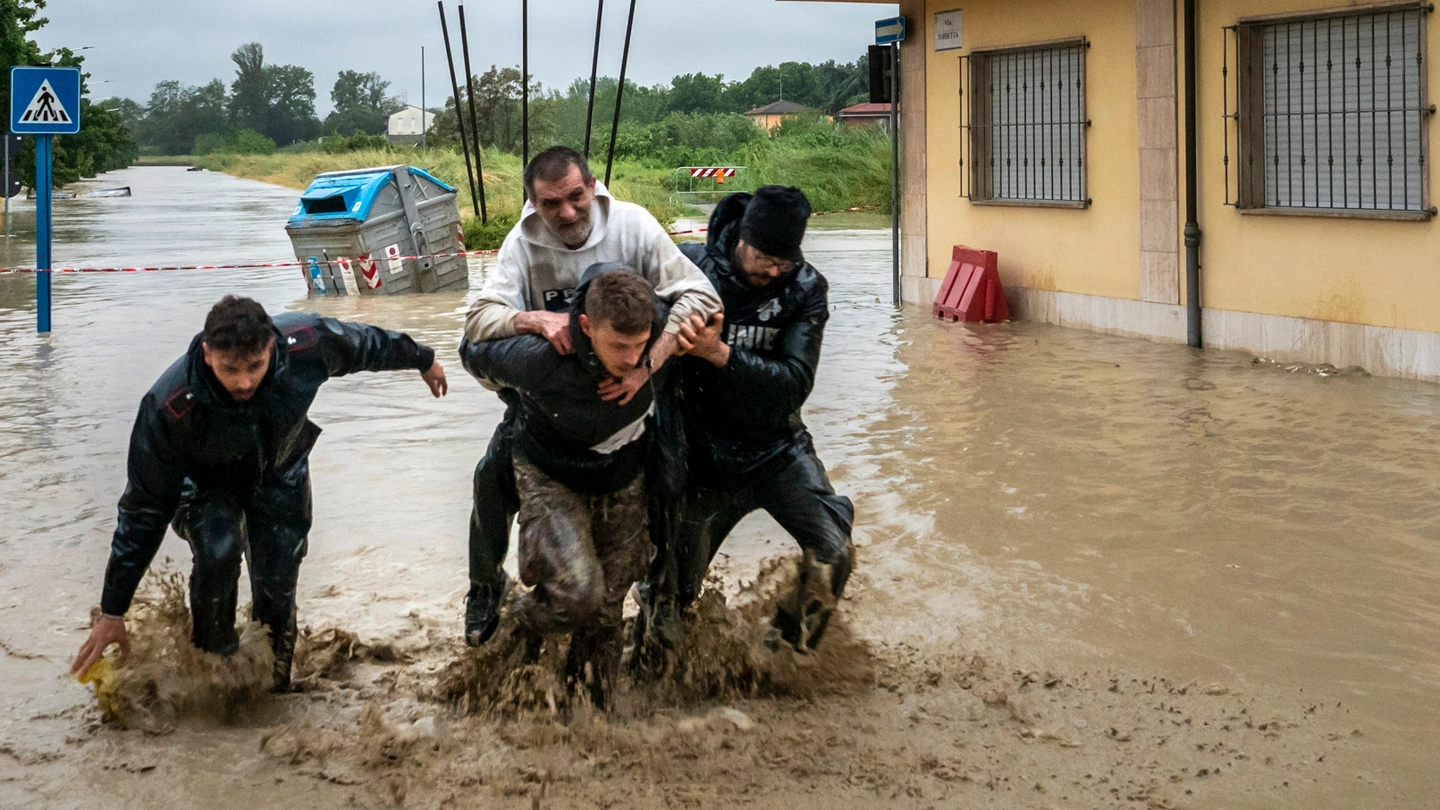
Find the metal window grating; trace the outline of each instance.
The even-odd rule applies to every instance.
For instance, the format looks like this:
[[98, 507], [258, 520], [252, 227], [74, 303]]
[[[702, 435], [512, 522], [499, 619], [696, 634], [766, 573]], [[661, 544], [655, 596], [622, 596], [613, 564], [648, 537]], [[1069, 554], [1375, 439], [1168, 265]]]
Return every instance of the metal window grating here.
[[[1234, 31], [1237, 110], [1230, 114], [1228, 89], [1229, 58], [1226, 54], [1226, 112], [1237, 132], [1237, 200], [1239, 207], [1428, 214], [1426, 119], [1434, 112], [1426, 97], [1425, 8], [1413, 5], [1388, 10], [1235, 26], [1226, 31]], [[1230, 133], [1227, 125], [1225, 160], [1229, 204]]]
[[[1085, 97], [1084, 40], [1073, 40], [1058, 44], [978, 53], [961, 59], [962, 133], [961, 158], [964, 194], [973, 200], [1020, 203], [1088, 203], [1085, 166]], [[971, 96], [968, 108], [963, 97], [968, 84]]]

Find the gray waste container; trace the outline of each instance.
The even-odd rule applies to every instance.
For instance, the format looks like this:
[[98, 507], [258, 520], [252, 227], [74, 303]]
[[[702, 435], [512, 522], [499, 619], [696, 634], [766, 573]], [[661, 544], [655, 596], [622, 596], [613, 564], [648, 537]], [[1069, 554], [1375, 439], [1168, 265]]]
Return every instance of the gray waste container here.
[[346, 276], [354, 278], [350, 285], [361, 294], [388, 294], [468, 289], [468, 267], [465, 256], [413, 259], [403, 257], [458, 253], [464, 250], [456, 190], [421, 169], [404, 165], [319, 174], [305, 191], [286, 227], [310, 289], [315, 293], [346, 294]]

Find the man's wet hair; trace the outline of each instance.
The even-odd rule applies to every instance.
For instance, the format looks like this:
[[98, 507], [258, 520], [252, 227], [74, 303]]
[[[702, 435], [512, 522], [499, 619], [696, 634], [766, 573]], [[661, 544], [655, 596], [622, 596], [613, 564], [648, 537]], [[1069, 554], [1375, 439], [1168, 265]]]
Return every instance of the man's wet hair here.
[[252, 299], [231, 295], [227, 295], [212, 308], [206, 318], [203, 337], [204, 342], [213, 350], [251, 355], [265, 349], [275, 333], [271, 319], [263, 307]]
[[553, 182], [563, 179], [569, 172], [572, 166], [579, 167], [583, 181], [588, 184], [593, 177], [587, 159], [578, 150], [563, 146], [552, 146], [536, 154], [525, 168], [523, 175], [523, 183], [528, 198], [533, 199], [536, 179]]
[[587, 316], [594, 325], [606, 324], [619, 333], [626, 335], [636, 335], [650, 331], [654, 320], [654, 292], [648, 281], [634, 272], [626, 270], [615, 270], [599, 275], [590, 282], [586, 292], [584, 305]]

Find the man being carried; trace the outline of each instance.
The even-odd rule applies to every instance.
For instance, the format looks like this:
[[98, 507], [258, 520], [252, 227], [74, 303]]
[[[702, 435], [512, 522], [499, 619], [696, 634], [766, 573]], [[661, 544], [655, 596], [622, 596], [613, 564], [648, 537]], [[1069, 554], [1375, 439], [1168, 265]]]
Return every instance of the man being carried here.
[[[519, 222], [505, 238], [500, 254], [466, 320], [465, 335], [472, 343], [529, 334], [544, 337], [561, 356], [573, 353], [569, 307], [584, 270], [597, 263], [618, 262], [640, 274], [671, 309], [669, 320], [650, 348], [650, 364], [636, 364], [628, 373], [599, 382], [601, 398], [627, 404], [647, 382], [651, 368], [660, 369], [675, 351], [677, 329], [693, 315], [704, 321], [721, 309], [719, 299], [707, 278], [682, 254], [660, 224], [643, 207], [614, 199], [594, 178], [583, 155], [567, 147], [553, 147], [537, 154], [524, 171], [527, 200]], [[483, 643], [494, 631], [507, 578], [501, 569], [508, 547], [510, 524], [518, 508], [511, 462], [510, 436], [515, 418], [513, 397], [502, 391], [509, 406], [474, 474], [474, 503], [469, 530], [470, 580], [465, 622], [465, 639], [472, 647]], [[667, 397], [661, 396], [657, 430], [678, 430], [678, 419], [667, 418]], [[650, 488], [654, 498], [665, 501], [666, 481], [656, 477]], [[656, 507], [656, 523], [666, 522], [665, 511]], [[664, 446], [678, 446], [678, 441], [666, 441]], [[665, 530], [657, 525], [657, 539]]]
[[446, 377], [432, 350], [397, 332], [308, 314], [286, 313], [273, 319], [253, 300], [228, 295], [213, 307], [185, 356], [173, 363], [143, 398], [130, 442], [127, 486], [121, 500], [98, 618], [71, 669], [75, 675], [87, 671], [113, 642], [128, 650], [124, 615], [170, 524], [191, 546], [193, 558], [190, 593], [194, 645], [207, 652], [228, 655], [238, 650], [235, 616], [241, 557], [249, 564], [253, 618], [268, 627], [275, 656], [274, 688], [288, 690], [295, 637], [295, 595], [299, 565], [306, 552], [312, 513], [308, 455], [321, 430], [305, 417], [320, 386], [329, 379], [359, 371], [417, 370], [436, 398], [447, 393]]
[[620, 622], [624, 597], [633, 583], [644, 575], [653, 551], [648, 532], [644, 469], [653, 439], [654, 385], [649, 381], [629, 398], [606, 398], [604, 382], [616, 385], [636, 368], [642, 368], [664, 323], [664, 312], [647, 280], [622, 265], [602, 264], [587, 270], [576, 293], [568, 327], [571, 352], [563, 354], [543, 337], [531, 335], [496, 341], [462, 342], [461, 354], [465, 368], [487, 385], [509, 389], [518, 395], [518, 416], [513, 435], [514, 482], [519, 498], [519, 567], [521, 582], [533, 588], [515, 601], [515, 616], [534, 641], [550, 633], [571, 632], [566, 673], [602, 704], [615, 675], [621, 652]]
[[[764, 508], [802, 547], [805, 559], [797, 591], [781, 604], [774, 626], [784, 640], [803, 653], [818, 642], [851, 570], [853, 505], [833, 490], [800, 413], [812, 389], [828, 314], [827, 281], [803, 256], [800, 249], [811, 208], [800, 189], [765, 185], [752, 194], [740, 193], [724, 198], [711, 215], [707, 242], [680, 246], [712, 280], [725, 305], [725, 313], [706, 320], [694, 316], [681, 329], [684, 422], [688, 439], [690, 487], [677, 545], [679, 603], [682, 607], [696, 598], [710, 563], [733, 527], [749, 512]], [[662, 594], [655, 606], [662, 615], [668, 608]], [[663, 628], [668, 618], [661, 616], [654, 621]]]

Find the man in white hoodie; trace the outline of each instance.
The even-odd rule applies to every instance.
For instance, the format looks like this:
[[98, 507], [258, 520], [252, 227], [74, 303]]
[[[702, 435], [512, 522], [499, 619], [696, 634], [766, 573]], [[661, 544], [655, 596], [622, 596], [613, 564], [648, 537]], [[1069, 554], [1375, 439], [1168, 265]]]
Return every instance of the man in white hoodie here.
[[[707, 277], [684, 255], [659, 223], [644, 207], [615, 199], [593, 175], [583, 154], [559, 145], [538, 153], [526, 167], [524, 177], [527, 199], [519, 221], [502, 243], [498, 265], [490, 272], [466, 319], [465, 336], [477, 342], [528, 334], [542, 335], [563, 355], [573, 352], [569, 328], [571, 299], [585, 269], [597, 263], [618, 262], [639, 271], [672, 309], [663, 334], [653, 343], [648, 360], [618, 380], [605, 380], [598, 389], [603, 399], [626, 404], [649, 380], [651, 370], [661, 367], [676, 352], [679, 327], [695, 315], [706, 321], [723, 308], [719, 297]], [[511, 442], [515, 412], [514, 392], [499, 392], [509, 407], [476, 469], [469, 541], [471, 583], [466, 605], [465, 640], [471, 647], [481, 645], [493, 634], [499, 618], [499, 605], [509, 581], [501, 567], [507, 552], [510, 528], [519, 504], [511, 460]], [[658, 429], [663, 432], [678, 428], [676, 420], [661, 412]]]

